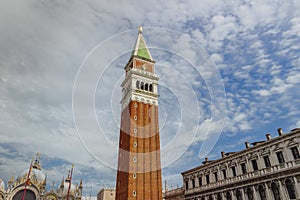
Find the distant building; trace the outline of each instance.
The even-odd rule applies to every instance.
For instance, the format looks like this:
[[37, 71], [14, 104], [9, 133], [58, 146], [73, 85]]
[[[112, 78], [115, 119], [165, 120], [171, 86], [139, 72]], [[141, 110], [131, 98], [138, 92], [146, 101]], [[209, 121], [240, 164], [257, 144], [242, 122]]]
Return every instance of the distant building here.
[[81, 200], [97, 200], [97, 197], [88, 196], [84, 196], [84, 198], [83, 196]]
[[166, 190], [163, 194], [163, 199], [166, 200], [184, 200], [184, 192], [185, 192], [183, 188], [182, 187], [178, 188], [169, 190]]
[[[52, 187], [52, 189], [48, 191], [46, 189], [46, 174], [42, 171], [40, 163], [40, 157], [38, 153], [36, 159], [31, 168], [29, 176], [28, 175], [29, 169], [25, 169], [16, 179], [12, 176], [8, 183], [6, 188], [4, 183], [0, 178], [0, 200], [21, 200], [24, 193], [24, 189], [26, 184], [26, 190], [25, 200], [65, 200], [67, 196], [67, 191], [68, 191], [71, 179], [70, 171], [65, 181], [64, 178], [57, 190]], [[70, 188], [69, 197], [70, 200], [81, 200], [83, 186], [81, 181], [79, 185], [75, 185], [71, 184]], [[27, 185], [26, 183], [27, 179], [28, 180]]]
[[239, 152], [221, 153], [222, 158], [214, 161], [205, 160], [202, 165], [186, 171], [182, 173], [184, 193], [185, 199], [192, 200], [192, 199], [203, 200], [257, 200], [279, 200], [300, 199], [300, 157], [299, 153], [300, 135], [300, 129], [293, 129], [290, 133], [284, 134], [281, 129], [278, 129], [279, 137], [271, 139], [270, 133], [266, 135], [267, 139], [266, 141], [255, 142], [251, 144], [246, 142], [246, 149]]
[[97, 197], [85, 196], [84, 198], [83, 196], [81, 200], [97, 200]]
[[97, 195], [97, 200], [115, 200], [116, 196], [115, 195], [115, 189], [113, 188], [104, 188], [100, 190]]

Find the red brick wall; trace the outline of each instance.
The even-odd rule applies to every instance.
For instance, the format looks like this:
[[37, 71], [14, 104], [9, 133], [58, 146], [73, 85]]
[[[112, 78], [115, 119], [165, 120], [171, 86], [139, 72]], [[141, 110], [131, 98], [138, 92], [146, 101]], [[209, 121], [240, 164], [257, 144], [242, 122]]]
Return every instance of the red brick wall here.
[[[119, 153], [116, 189], [116, 200], [136, 199], [162, 200], [161, 166], [160, 159], [160, 141], [158, 121], [158, 106], [146, 104], [145, 103], [132, 101], [127, 108], [123, 110], [122, 114], [120, 135], [119, 148]], [[137, 162], [133, 162], [133, 157], [137, 157]], [[133, 173], [136, 173], [136, 178], [133, 178]], [[133, 191], [136, 191], [136, 196], [133, 196]], [[134, 142], [137, 142], [137, 147], [134, 146]], [[137, 133], [133, 132], [136, 127]], [[119, 169], [125, 171], [123, 172], [119, 171]], [[137, 118], [135, 121], [135, 115]], [[130, 153], [122, 152], [125, 151]], [[133, 105], [137, 104], [137, 106]]]

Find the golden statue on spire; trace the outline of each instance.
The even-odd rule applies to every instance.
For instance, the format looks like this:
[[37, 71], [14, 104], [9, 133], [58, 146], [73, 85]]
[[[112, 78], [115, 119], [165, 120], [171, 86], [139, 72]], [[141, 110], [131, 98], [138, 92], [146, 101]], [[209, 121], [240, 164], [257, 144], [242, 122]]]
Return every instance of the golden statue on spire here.
[[41, 170], [40, 159], [41, 154], [38, 152], [36, 154], [36, 158], [34, 163], [32, 167], [37, 169]]

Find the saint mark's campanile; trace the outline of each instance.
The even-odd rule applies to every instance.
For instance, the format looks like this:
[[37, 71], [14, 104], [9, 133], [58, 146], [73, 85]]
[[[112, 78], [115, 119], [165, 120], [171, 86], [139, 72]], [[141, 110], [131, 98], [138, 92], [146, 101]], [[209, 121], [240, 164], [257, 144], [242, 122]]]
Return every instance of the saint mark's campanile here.
[[119, 147], [118, 167], [116, 185], [116, 200], [162, 200], [162, 194], [161, 166], [160, 157], [160, 142], [158, 112], [158, 77], [154, 72], [154, 67], [155, 61], [153, 60], [142, 34], [142, 28], [140, 27], [135, 45], [130, 58], [125, 68], [125, 80], [121, 83], [122, 91], [122, 98], [121, 103], [122, 107], [121, 118]]

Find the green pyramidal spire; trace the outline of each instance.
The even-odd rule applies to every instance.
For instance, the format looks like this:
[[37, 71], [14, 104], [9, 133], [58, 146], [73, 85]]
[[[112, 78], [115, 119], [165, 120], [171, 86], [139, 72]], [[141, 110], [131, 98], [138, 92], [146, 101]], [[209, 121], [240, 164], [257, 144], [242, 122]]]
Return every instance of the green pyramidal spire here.
[[139, 30], [138, 36], [132, 53], [132, 56], [135, 56], [146, 59], [147, 60], [153, 61], [152, 57], [148, 49], [144, 38], [142, 34], [142, 28], [140, 25]]

